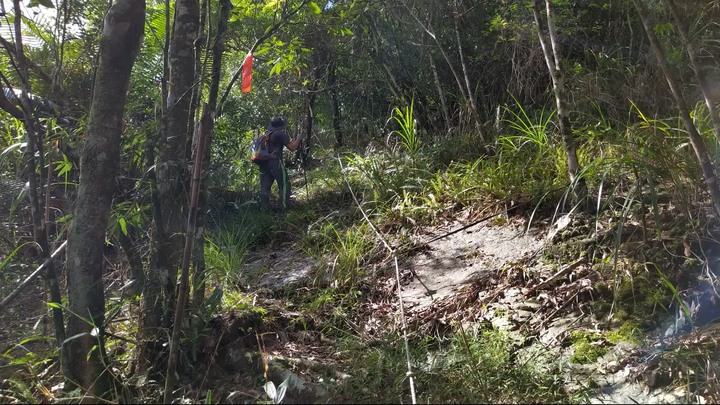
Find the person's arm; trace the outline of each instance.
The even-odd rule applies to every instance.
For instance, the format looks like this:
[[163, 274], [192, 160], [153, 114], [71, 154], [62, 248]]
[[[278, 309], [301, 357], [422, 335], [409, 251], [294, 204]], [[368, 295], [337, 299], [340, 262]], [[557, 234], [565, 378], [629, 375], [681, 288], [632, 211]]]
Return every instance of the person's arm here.
[[304, 133], [300, 133], [296, 138], [294, 141], [288, 143], [286, 146], [290, 151], [296, 151], [304, 139], [305, 137]]

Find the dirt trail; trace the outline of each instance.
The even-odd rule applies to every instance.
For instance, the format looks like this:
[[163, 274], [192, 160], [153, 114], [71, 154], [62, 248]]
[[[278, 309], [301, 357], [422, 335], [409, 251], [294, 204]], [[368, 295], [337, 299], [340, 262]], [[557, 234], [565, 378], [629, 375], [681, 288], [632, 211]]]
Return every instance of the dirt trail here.
[[[424, 250], [401, 261], [400, 269], [403, 276], [402, 297], [408, 315], [434, 312], [436, 303], [452, 301], [455, 294], [461, 297], [464, 289], [487, 276], [497, 277], [498, 272], [533, 255], [533, 260], [523, 261], [522, 270], [533, 274], [530, 278], [537, 282], [551, 279], [550, 275], [558, 270], [552, 263], [543, 263], [541, 252], [548, 246], [550, 237], [560, 228], [566, 227], [570, 221], [561, 219], [554, 227], [543, 226], [527, 229], [527, 224], [517, 219], [509, 221], [500, 216], [434, 241], [436, 237], [464, 227], [463, 220], [457, 220], [442, 227], [425, 231], [418, 242], [427, 244]], [[574, 330], [595, 328], [592, 316], [582, 311], [574, 311], [545, 319], [540, 310], [528, 310], [530, 303], [525, 293], [534, 287], [522, 283], [499, 287], [501, 292], [498, 301], [489, 305], [486, 317], [495, 326], [518, 335], [518, 322], [539, 322], [537, 337], [546, 350], [551, 350], [558, 361], [566, 365], [566, 383], [570, 386], [586, 386], [589, 381], [595, 381], [598, 391], [586, 399], [591, 403], [630, 403], [637, 401], [648, 403], [682, 403], [688, 393], [684, 390], [671, 391], [668, 387], [649, 390], [646, 385], [628, 377], [633, 368], [612, 366], [624, 361], [629, 351], [637, 351], [634, 346], [611, 351], [596, 363], [579, 366], [568, 362], [573, 350], [562, 342]], [[296, 284], [311, 283], [317, 262], [298, 251], [287, 249], [281, 253], [276, 252], [251, 262], [246, 267], [247, 274], [255, 274], [261, 277], [255, 278], [257, 285], [274, 290], [280, 290]], [[551, 294], [558, 293], [561, 301], [543, 307], [553, 312], [565, 299], [559, 290], [586, 277], [590, 266], [579, 265], [562, 277], [567, 278], [556, 287], [550, 286], [547, 292]], [[541, 307], [536, 298], [533, 308]], [[526, 340], [521, 336], [519, 342]]]
[[[533, 230], [529, 233], [525, 232], [525, 227], [516, 224], [496, 226], [489, 225], [485, 222], [475, 225], [464, 230], [433, 242], [429, 249], [411, 258], [402, 267], [414, 269], [416, 275], [409, 284], [403, 286], [403, 299], [409, 309], [420, 310], [436, 301], [441, 300], [460, 290], [463, 286], [471, 283], [481, 276], [506, 265], [540, 249], [543, 243], [539, 230]], [[461, 228], [463, 224], [456, 222], [447, 227], [448, 230]], [[428, 288], [433, 291], [432, 296], [428, 296]]]

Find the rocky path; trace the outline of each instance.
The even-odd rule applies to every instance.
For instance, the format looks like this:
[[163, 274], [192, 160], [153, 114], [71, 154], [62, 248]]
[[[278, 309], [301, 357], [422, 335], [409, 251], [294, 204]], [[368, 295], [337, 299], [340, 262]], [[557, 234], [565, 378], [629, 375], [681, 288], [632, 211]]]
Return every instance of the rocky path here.
[[[469, 284], [497, 269], [537, 251], [542, 247], [543, 240], [538, 229], [526, 234], [525, 228], [518, 225], [489, 226], [486, 221], [431, 243], [428, 249], [407, 260], [402, 266], [413, 270], [414, 276], [408, 284], [403, 286], [403, 298], [408, 309], [420, 310], [457, 292], [464, 286]], [[462, 227], [462, 223], [456, 222], [434, 232], [445, 232]]]

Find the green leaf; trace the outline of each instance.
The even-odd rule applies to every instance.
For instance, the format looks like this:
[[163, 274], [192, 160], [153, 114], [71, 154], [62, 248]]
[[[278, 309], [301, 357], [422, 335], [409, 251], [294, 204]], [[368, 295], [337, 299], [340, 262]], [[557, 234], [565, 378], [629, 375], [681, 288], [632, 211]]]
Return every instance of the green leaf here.
[[93, 345], [89, 352], [87, 353], [86, 358], [86, 362], [90, 362], [89, 361], [94, 352], [98, 350], [98, 345]]
[[72, 162], [66, 159], [62, 160], [64, 161], [60, 161], [56, 162], [56, 165], [55, 170], [58, 171], [57, 176], [59, 177], [63, 176], [71, 171], [73, 167]]
[[310, 7], [315, 14], [321, 14], [321, 10], [320, 8], [315, 2], [311, 1], [310, 0], [309, 5]]
[[270, 51], [270, 47], [268, 46], [260, 46], [254, 53], [255, 56], [261, 56], [269, 52]]
[[280, 74], [281, 70], [281, 65], [279, 61], [278, 62], [274, 64], [269, 73], [270, 76], [272, 76], [276, 74]]
[[73, 214], [71, 213], [66, 215], [65, 215], [56, 221], [56, 222], [61, 223], [67, 222], [73, 218]]
[[29, 343], [41, 341], [52, 341], [52, 338], [45, 336], [31, 336], [31, 337], [24, 339], [18, 343], [22, 346], [26, 345]]
[[62, 304], [55, 302], [48, 302], [47, 305], [49, 308], [56, 309], [64, 309], [64, 307], [62, 305]]
[[121, 232], [124, 234], [122, 235], [128, 236], [127, 225], [125, 218], [122, 217], [118, 219], [118, 223], [121, 229]]
[[4, 150], [0, 153], [0, 156], [2, 156], [11, 152], [16, 149], [23, 148], [27, 146], [28, 145], [24, 142], [18, 142], [20, 143], [16, 143], [9, 146]]
[[274, 400], [276, 396], [277, 392], [276, 388], [273, 382], [268, 380], [264, 386], [264, 389], [268, 397], [272, 400]]
[[0, 270], [4, 268], [9, 262], [18, 252], [18, 251], [26, 245], [30, 244], [32, 242], [25, 242], [18, 246], [4, 259], [2, 263], [0, 263]]
[[674, 27], [672, 23], [666, 22], [668, 23], [660, 23], [656, 24], [653, 30], [659, 36], [663, 36], [671, 34], [674, 30]]
[[77, 339], [85, 336], [90, 334], [87, 332], [83, 332], [78, 334], [77, 334], [68, 338], [63, 341], [63, 345], [65, 345], [67, 343]]

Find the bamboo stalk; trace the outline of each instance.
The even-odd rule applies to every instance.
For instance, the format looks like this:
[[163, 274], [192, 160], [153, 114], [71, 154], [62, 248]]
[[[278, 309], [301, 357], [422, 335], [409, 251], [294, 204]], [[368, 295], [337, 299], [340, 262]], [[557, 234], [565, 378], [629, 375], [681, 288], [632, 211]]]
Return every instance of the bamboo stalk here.
[[174, 319], [173, 330], [170, 343], [168, 365], [164, 395], [164, 403], [170, 403], [172, 398], [172, 392], [178, 379], [177, 366], [179, 351], [180, 336], [189, 289], [189, 269], [193, 249], [198, 207], [202, 169], [206, 139], [209, 125], [212, 118], [209, 112], [208, 106], [206, 103], [203, 107], [203, 114], [200, 122], [193, 166], [193, 172], [191, 198], [183, 256], [177, 302]]

